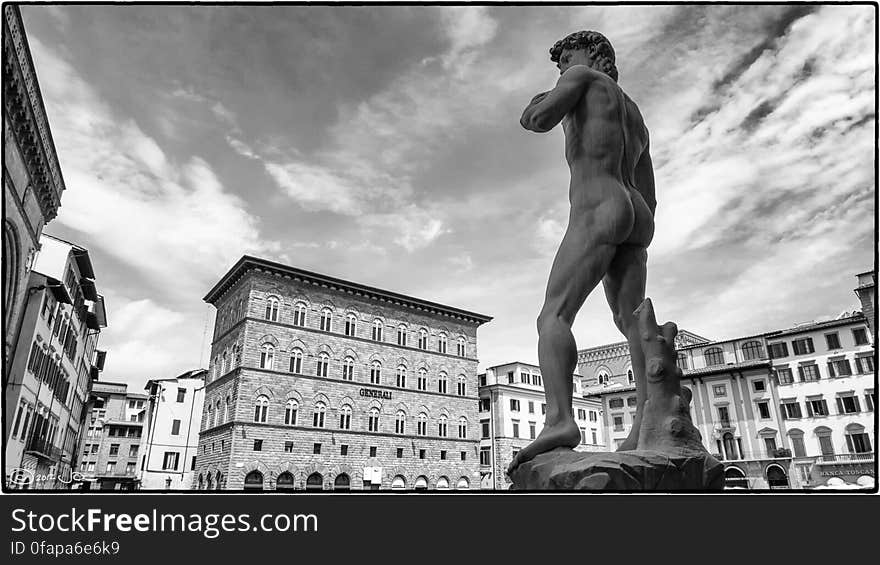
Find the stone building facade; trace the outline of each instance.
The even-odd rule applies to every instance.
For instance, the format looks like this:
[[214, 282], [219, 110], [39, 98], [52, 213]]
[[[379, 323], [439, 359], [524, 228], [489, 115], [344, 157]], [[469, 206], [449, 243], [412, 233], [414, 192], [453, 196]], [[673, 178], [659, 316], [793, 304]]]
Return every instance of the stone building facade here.
[[93, 382], [87, 407], [86, 430], [79, 448], [81, 454], [78, 471], [81, 479], [73, 484], [73, 488], [85, 490], [135, 490], [139, 488], [139, 472], [143, 457], [142, 445], [145, 431], [148, 397], [144, 394], [129, 392], [126, 384], [102, 381]]
[[16, 5], [6, 4], [3, 8], [3, 201], [2, 262], [3, 276], [4, 386], [10, 377], [9, 366], [14, 356], [28, 295], [28, 277], [44, 226], [57, 216], [61, 195], [65, 188], [19, 10]]
[[854, 291], [860, 300], [861, 306], [861, 310], [869, 327], [873, 340], [876, 335], [876, 312], [875, 308], [876, 288], [876, 275], [875, 271], [868, 271], [857, 275], [857, 287]]
[[217, 310], [193, 488], [216, 489], [306, 490], [479, 488], [478, 437], [477, 328], [491, 317], [255, 258], [244, 256], [205, 297]]
[[[480, 375], [480, 403], [479, 408], [481, 489], [508, 490], [512, 484], [506, 473], [507, 468], [517, 453], [539, 435], [543, 429], [546, 404], [542, 373], [539, 366], [519, 362], [515, 362], [487, 368], [486, 372]], [[604, 432], [601, 422], [601, 403], [598, 399], [584, 397], [581, 388], [581, 376], [573, 375], [572, 413], [581, 433], [581, 441], [575, 451], [604, 451]]]

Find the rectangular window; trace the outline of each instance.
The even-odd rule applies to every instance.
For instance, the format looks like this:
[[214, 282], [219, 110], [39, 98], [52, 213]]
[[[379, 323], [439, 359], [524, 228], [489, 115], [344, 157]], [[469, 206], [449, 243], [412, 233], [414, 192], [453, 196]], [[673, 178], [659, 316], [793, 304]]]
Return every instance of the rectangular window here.
[[131, 462], [127, 462], [129, 463], [126, 463], [125, 473], [131, 475], [129, 474], [134, 474], [135, 470], [135, 463]]
[[589, 420], [592, 422], [597, 422], [597, 412], [592, 410], [590, 410], [589, 413]]
[[491, 465], [491, 447], [480, 447], [480, 466], [487, 466]]
[[861, 374], [873, 373], [874, 369], [874, 365], [873, 358], [869, 356], [864, 356], [855, 358], [857, 371]]
[[542, 403], [541, 408], [541, 414], [544, 415], [546, 414], [546, 404]]
[[594, 445], [598, 444], [597, 439], [597, 430], [593, 429], [591, 429], [592, 443]]
[[173, 420], [172, 425], [171, 435], [179, 435], [180, 431], [181, 420], [177, 419]]
[[586, 444], [587, 443], [586, 438], [586, 429], [584, 428], [579, 428], [581, 437], [581, 442], [582, 444]]
[[163, 459], [163, 470], [177, 470], [178, 465], [179, 453], [175, 452], [165, 452]]
[[827, 402], [823, 399], [811, 399], [806, 402], [807, 413], [809, 417], [818, 416], [828, 416], [829, 414], [827, 406]]
[[461, 451], [460, 453], [461, 461], [466, 461], [467, 457], [467, 455], [466, 451]]
[[403, 458], [403, 448], [397, 448], [396, 451], [396, 457], [399, 459]]
[[532, 401], [528, 401], [528, 413], [530, 414], [534, 414], [534, 402]]
[[485, 374], [481, 374], [478, 378], [479, 378], [479, 386], [483, 387], [487, 385], [487, 379]]
[[479, 411], [482, 412], [486, 412], [490, 411], [490, 399], [486, 398], [487, 399], [480, 399], [479, 404]]
[[586, 420], [586, 410], [582, 409], [577, 409], [578, 419], [582, 420]]
[[537, 386], [542, 386], [542, 379], [541, 375], [535, 374], [532, 375], [533, 379], [533, 384]]
[[488, 439], [490, 436], [490, 425], [489, 420], [481, 420], [481, 437], [484, 439]]
[[177, 392], [177, 403], [181, 403], [185, 401], [185, 396], [186, 390], [187, 389], [178, 387]]
[[718, 413], [720, 422], [724, 425], [730, 425], [730, 420], [728, 408], [725, 406], [718, 406]]
[[853, 329], [853, 334], [854, 340], [856, 345], [867, 345], [869, 342], [867, 336], [866, 330], [863, 328]]
[[288, 453], [292, 453], [293, 451], [293, 445], [294, 445], [292, 441], [286, 441], [284, 444], [284, 452]]
[[790, 402], [785, 402], [781, 404], [781, 413], [784, 419], [798, 419], [802, 417], [802, 414], [800, 406], [795, 400]]
[[261, 439], [255, 439], [253, 443], [253, 451], [262, 451], [263, 440]]
[[775, 370], [780, 385], [792, 384], [794, 381], [791, 369], [787, 368], [779, 368]]
[[115, 472], [116, 462], [107, 462], [106, 467], [106, 474], [110, 474]]
[[521, 383], [526, 384], [531, 384], [531, 381], [530, 374], [525, 372], [521, 372]]
[[753, 390], [756, 392], [763, 392], [766, 390], [765, 381], [763, 380], [757, 380], [753, 381]]
[[373, 446], [371, 446], [369, 451], [370, 455], [371, 458], [375, 458], [377, 453], [377, 447]]
[[775, 359], [787, 357], [789, 355], [788, 351], [787, 342], [780, 342], [782, 343], [769, 344], [769, 354], [772, 359]]
[[834, 333], [825, 334], [826, 343], [829, 350], [841, 349], [841, 347], [838, 334], [836, 332]]
[[512, 420], [513, 437], [517, 438], [521, 437], [519, 435], [519, 422], [514, 420], [513, 422]]
[[530, 435], [530, 439], [535, 439], [536, 435], [536, 423], [534, 422], [529, 422], [529, 426], [530, 430], [529, 429]]
[[757, 405], [759, 413], [761, 419], [770, 419], [769, 403], [765, 401], [763, 402], [758, 402]]
[[852, 374], [850, 362], [846, 359], [837, 360], [828, 362], [828, 369], [830, 377], [838, 377], [851, 376]]
[[624, 402], [623, 398], [613, 398], [609, 400], [609, 408], [614, 409], [623, 408], [624, 404]]
[[446, 451], [445, 449], [441, 449], [440, 452], [440, 460], [442, 461], [446, 461]]
[[713, 392], [714, 396], [721, 397], [727, 396], [726, 395], [726, 385], [722, 384], [723, 385], [714, 385], [713, 388]]
[[777, 449], [776, 442], [775, 438], [771, 437], [764, 437], [764, 441], [767, 454], [768, 457], [774, 457], [774, 453]]
[[314, 443], [313, 446], [313, 454], [321, 454], [321, 443]]
[[809, 382], [816, 381], [820, 380], [820, 374], [819, 370], [818, 365], [814, 364], [809, 364], [807, 365], [802, 365], [798, 367], [801, 382]]
[[621, 431], [624, 429], [623, 416], [621, 415], [619, 416], [613, 416], [613, 419], [614, 431]]
[[426, 457], [426, 450], [424, 449], [420, 449], [419, 452], [419, 459], [425, 459]]
[[519, 411], [520, 405], [519, 400], [515, 399], [510, 399], [510, 410], [513, 411]]
[[120, 444], [110, 444], [109, 456], [117, 456], [118, 454]]
[[864, 398], [865, 398], [866, 408], [867, 411], [875, 411], [875, 406], [876, 396], [874, 390], [866, 390]]
[[340, 455], [343, 456], [347, 456], [348, 452], [348, 445], [342, 444], [340, 447]]
[[838, 413], [843, 414], [852, 414], [860, 412], [860, 407], [858, 397], [854, 396], [846, 396], [844, 397], [837, 397]]
[[797, 339], [792, 342], [793, 350], [795, 355], [802, 355], [807, 354], [814, 353], [814, 350], [812, 338], [808, 338]]
[[509, 371], [507, 375], [508, 377], [508, 384], [513, 384], [515, 381], [514, 373], [513, 371]]

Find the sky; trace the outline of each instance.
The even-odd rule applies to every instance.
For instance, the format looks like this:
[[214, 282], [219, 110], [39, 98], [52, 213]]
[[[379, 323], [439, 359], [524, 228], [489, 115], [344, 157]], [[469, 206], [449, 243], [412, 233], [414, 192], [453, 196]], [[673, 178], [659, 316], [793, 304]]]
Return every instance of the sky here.
[[[535, 319], [541, 307], [551, 263], [567, 222], [569, 178], [560, 126], [545, 135], [525, 131], [518, 120], [533, 95], [552, 88], [559, 75], [548, 54], [555, 41], [581, 28], [601, 31], [615, 46], [620, 85], [639, 106], [650, 133], [658, 200], [655, 237], [649, 249], [647, 292], [659, 317], [713, 340], [769, 331], [858, 309], [855, 274], [874, 268], [875, 11], [872, 6], [502, 6], [268, 7], [31, 5], [21, 10], [66, 186], [58, 217], [43, 230], [88, 248], [109, 316], [98, 347], [109, 351], [102, 380], [125, 382], [138, 389], [150, 378], [168, 378], [208, 363], [214, 310], [201, 299], [244, 253], [495, 317], [478, 330], [480, 369], [514, 360], [537, 362]], [[600, 287], [581, 309], [573, 330], [580, 349], [621, 340]]]

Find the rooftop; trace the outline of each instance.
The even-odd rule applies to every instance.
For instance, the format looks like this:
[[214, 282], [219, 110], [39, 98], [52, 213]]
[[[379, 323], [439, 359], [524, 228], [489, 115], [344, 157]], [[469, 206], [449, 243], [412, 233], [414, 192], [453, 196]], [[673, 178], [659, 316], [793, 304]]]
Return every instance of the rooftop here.
[[388, 302], [418, 310], [422, 310], [462, 319], [478, 325], [491, 321], [492, 317], [389, 291], [304, 270], [248, 255], [244, 255], [204, 297], [204, 301], [213, 304], [247, 272], [255, 270], [272, 274], [365, 297], [382, 302]]

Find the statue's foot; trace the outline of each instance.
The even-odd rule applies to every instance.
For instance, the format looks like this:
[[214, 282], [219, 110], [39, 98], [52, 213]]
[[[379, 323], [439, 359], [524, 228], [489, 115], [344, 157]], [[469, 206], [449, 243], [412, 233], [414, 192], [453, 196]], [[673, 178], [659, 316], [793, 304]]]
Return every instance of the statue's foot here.
[[535, 440], [519, 452], [510, 464], [507, 470], [508, 475], [514, 471], [518, 465], [530, 460], [542, 453], [561, 447], [575, 448], [580, 442], [581, 438], [579, 429], [573, 418], [569, 418], [559, 423], [546, 425]]

